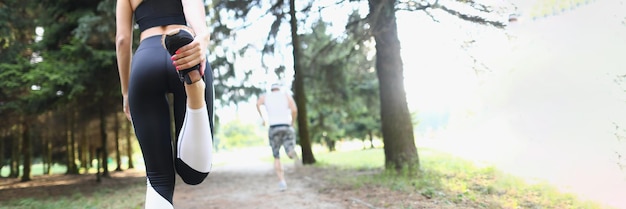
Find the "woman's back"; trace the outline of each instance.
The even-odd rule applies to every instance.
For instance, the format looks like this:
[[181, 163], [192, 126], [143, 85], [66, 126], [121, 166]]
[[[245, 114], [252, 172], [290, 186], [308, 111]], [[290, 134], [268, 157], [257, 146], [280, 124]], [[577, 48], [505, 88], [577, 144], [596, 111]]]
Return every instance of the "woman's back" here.
[[173, 0], [143, 0], [136, 5], [133, 10], [136, 22], [139, 26], [140, 31], [144, 31], [147, 29], [158, 26], [177, 25], [186, 25], [186, 22], [181, 1]]

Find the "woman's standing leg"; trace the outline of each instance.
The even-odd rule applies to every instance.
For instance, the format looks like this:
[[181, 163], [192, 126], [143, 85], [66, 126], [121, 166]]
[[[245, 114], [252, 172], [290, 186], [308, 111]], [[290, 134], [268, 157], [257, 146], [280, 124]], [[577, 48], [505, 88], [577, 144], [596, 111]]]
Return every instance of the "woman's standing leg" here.
[[133, 58], [129, 87], [129, 102], [134, 129], [139, 142], [145, 163], [147, 180], [147, 187], [145, 208], [174, 208], [172, 203], [175, 181], [175, 174], [172, 147], [171, 121], [169, 107], [166, 97], [168, 73], [169, 56], [160, 44], [159, 37], [143, 40]]

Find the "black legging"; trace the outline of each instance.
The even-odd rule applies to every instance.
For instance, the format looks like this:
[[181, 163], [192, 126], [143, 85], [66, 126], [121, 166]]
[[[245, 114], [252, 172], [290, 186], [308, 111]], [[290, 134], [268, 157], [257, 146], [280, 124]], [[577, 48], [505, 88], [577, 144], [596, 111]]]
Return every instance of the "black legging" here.
[[[177, 172], [186, 183], [195, 184], [202, 182], [208, 173], [197, 172], [178, 159], [175, 160], [172, 145], [172, 137], [170, 112], [166, 93], [173, 93], [173, 109], [176, 137], [180, 134], [186, 111], [186, 95], [184, 86], [179, 77], [168, 53], [161, 44], [161, 35], [149, 37], [142, 40], [132, 59], [131, 71], [128, 95], [132, 121], [142, 152], [146, 168], [146, 174], [150, 185], [165, 199], [172, 203], [175, 181], [175, 172]], [[212, 70], [207, 62], [204, 77], [206, 85], [206, 103], [209, 115], [211, 133], [213, 133], [213, 122], [214, 108], [213, 104], [214, 96]]]

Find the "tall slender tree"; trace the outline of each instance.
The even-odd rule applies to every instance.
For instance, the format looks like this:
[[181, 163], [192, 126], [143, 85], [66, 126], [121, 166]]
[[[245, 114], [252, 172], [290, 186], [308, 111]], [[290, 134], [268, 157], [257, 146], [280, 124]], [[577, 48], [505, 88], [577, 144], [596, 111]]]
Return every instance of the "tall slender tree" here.
[[304, 164], [312, 164], [316, 162], [314, 155], [313, 155], [309, 131], [307, 113], [307, 103], [304, 80], [302, 65], [300, 59], [302, 52], [301, 44], [299, 36], [297, 32], [298, 30], [298, 26], [296, 14], [295, 1], [297, 0], [289, 0], [289, 10], [291, 34], [293, 53], [294, 67], [295, 79], [294, 77], [295, 100], [298, 107], [298, 111], [299, 113], [297, 117], [298, 125], [298, 131], [302, 153], [302, 159]]
[[414, 169], [419, 167], [419, 158], [415, 144], [412, 124], [406, 100], [406, 95], [404, 87], [403, 63], [400, 54], [400, 42], [398, 38], [396, 18], [396, 0], [369, 0], [369, 12], [368, 19], [376, 45], [376, 70], [379, 82], [380, 99], [381, 111], [380, 110], [385, 156], [385, 168], [400, 170], [405, 168]]
[[19, 167], [20, 167], [21, 160], [21, 156], [19, 151], [21, 146], [21, 142], [20, 137], [12, 136], [11, 140], [12, 146], [11, 153], [10, 170], [9, 177], [15, 178], [19, 177], [20, 173]]
[[116, 171], [122, 171], [121, 164], [122, 164], [121, 159], [120, 137], [120, 120], [118, 116], [118, 114], [113, 114], [114, 124], [114, 130], [115, 152], [115, 157], [117, 166], [115, 170]]
[[503, 15], [500, 9], [471, 0], [456, 0], [466, 6], [462, 8], [449, 6], [450, 2], [415, 0], [404, 1], [392, 0], [368, 0], [369, 10], [367, 21], [371, 27], [370, 35], [374, 37], [376, 45], [376, 70], [379, 82], [379, 89], [380, 93], [382, 133], [385, 146], [385, 168], [399, 170], [406, 168], [413, 170], [419, 167], [419, 158], [415, 144], [411, 117], [407, 107], [406, 94], [404, 87], [403, 62], [400, 53], [400, 43], [397, 30], [396, 11], [400, 10], [421, 11], [432, 17], [434, 21], [438, 20], [430, 11], [437, 9], [464, 20], [500, 28], [506, 25], [504, 18], [491, 18], [489, 13], [499, 13]]
[[2, 169], [4, 168], [5, 164], [5, 142], [6, 138], [5, 133], [6, 133], [5, 131], [1, 131], [0, 134], [0, 178], [2, 178]]
[[23, 165], [23, 173], [21, 179], [22, 182], [30, 181], [31, 179], [32, 151], [32, 140], [30, 136], [30, 127], [28, 123], [23, 118], [21, 129], [21, 135], [23, 143], [22, 145]]
[[130, 121], [127, 121], [125, 124], [125, 129], [126, 137], [125, 135], [126, 143], [126, 152], [128, 159], [128, 169], [133, 169], [134, 167], [133, 154], [132, 143], [131, 138], [132, 140], [132, 135], [131, 131], [132, 129], [132, 125]]

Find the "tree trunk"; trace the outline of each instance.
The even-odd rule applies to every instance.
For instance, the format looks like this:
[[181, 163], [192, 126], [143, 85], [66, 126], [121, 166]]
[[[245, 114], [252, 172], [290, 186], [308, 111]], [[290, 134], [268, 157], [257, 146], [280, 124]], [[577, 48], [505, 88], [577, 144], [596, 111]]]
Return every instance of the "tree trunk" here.
[[20, 161], [20, 156], [19, 152], [20, 148], [20, 138], [18, 137], [14, 137], [12, 134], [11, 139], [11, 147], [12, 145], [11, 153], [10, 172], [9, 177], [14, 178], [15, 178], [19, 177], [20, 173], [19, 169]]
[[2, 178], [2, 170], [4, 167], [5, 157], [4, 159], [5, 154], [4, 152], [5, 140], [8, 138], [3, 133], [0, 137], [0, 178]]
[[385, 168], [390, 169], [401, 170], [405, 168], [412, 170], [419, 168], [419, 159], [415, 145], [413, 129], [409, 112], [406, 100], [406, 94], [404, 88], [403, 63], [400, 54], [400, 44], [397, 32], [397, 26], [395, 14], [395, 0], [369, 0], [369, 19], [376, 45], [376, 70], [379, 81], [379, 85], [381, 109], [381, 118], [385, 157]]
[[127, 121], [126, 126], [126, 138], [127, 146], [126, 148], [128, 160], [128, 169], [133, 169], [134, 167], [132, 155], [133, 155], [132, 148], [131, 133], [132, 125], [130, 121]]
[[42, 147], [41, 157], [42, 167], [42, 174], [46, 175], [46, 173], [47, 167], [46, 169], [47, 163], [46, 158], [48, 150], [46, 148], [46, 144], [49, 139], [48, 138], [49, 130], [47, 127], [41, 137], [42, 141], [41, 143]]
[[81, 133], [81, 142], [79, 145], [80, 150], [79, 155], [81, 166], [84, 170], [84, 173], [89, 173], [89, 169], [91, 168], [91, 161], [89, 157], [90, 149], [89, 150], [90, 141], [87, 136], [87, 128], [82, 128]]
[[103, 171], [102, 176], [105, 177], [110, 177], [110, 174], [108, 168], [108, 156], [107, 141], [106, 124], [106, 120], [104, 108], [101, 104], [100, 109], [100, 135], [101, 139], [102, 159], [102, 165]]
[[23, 119], [21, 131], [22, 131], [21, 135], [23, 144], [22, 147], [23, 164], [23, 174], [21, 180], [21, 182], [26, 182], [31, 180], [31, 176], [32, 156], [32, 151], [31, 140], [29, 130], [30, 132], [28, 121], [27, 119]]
[[114, 114], [114, 124], [115, 146], [117, 167], [116, 167], [115, 171], [122, 171], [121, 166], [122, 163], [121, 160], [120, 146], [119, 135], [120, 124], [118, 114]]
[[[321, 138], [322, 140], [326, 145], [330, 153], [336, 151], [335, 146], [335, 141], [331, 138], [325, 133], [322, 133]], [[318, 114], [318, 126], [322, 131], [326, 131], [325, 118], [325, 114], [322, 113], [322, 111], [319, 111]]]
[[[48, 158], [47, 158], [49, 150], [47, 149], [47, 145], [48, 141], [50, 141], [52, 137], [51, 138], [52, 133], [50, 128], [51, 124], [50, 122], [47, 122], [46, 127], [42, 129], [43, 132], [41, 138], [41, 145], [42, 149], [41, 154], [42, 169], [42, 173], [43, 175], [47, 175], [50, 173], [47, 173], [49, 164], [47, 162]], [[52, 111], [47, 112], [47, 119], [48, 121], [52, 120], [53, 116]]]
[[368, 131], [368, 135], [370, 143], [370, 149], [374, 149], [375, 148], [373, 144], [373, 135], [372, 131]]
[[327, 136], [323, 136], [324, 139], [326, 144], [327, 144], [327, 149], [328, 147], [329, 152], [333, 152], [336, 151], [336, 143], [335, 139], [331, 138]]
[[66, 140], [66, 145], [67, 151], [66, 149], [67, 163], [67, 170], [66, 174], [79, 174], [78, 169], [76, 164], [75, 149], [74, 145], [75, 139], [75, 118], [73, 110], [69, 110], [67, 114], [68, 116], [66, 117], [68, 117], [65, 136]]
[[73, 172], [75, 174], [80, 174], [79, 171], [79, 166], [76, 161], [79, 161], [79, 149], [77, 139], [79, 137], [78, 132], [78, 123], [77, 121], [79, 117], [78, 116], [78, 112], [74, 112], [72, 115], [71, 133], [70, 138], [71, 144], [70, 142], [71, 149], [71, 153]]
[[45, 154], [46, 155], [42, 156], [44, 164], [48, 165], [46, 167], [45, 165], [44, 173], [45, 175], [49, 175], [51, 170], [52, 162], [52, 133], [50, 133], [49, 138], [45, 141], [43, 149], [45, 150]]
[[301, 65], [299, 62], [299, 58], [301, 54], [301, 48], [299, 38], [297, 32], [297, 21], [295, 11], [295, 0], [289, 0], [290, 8], [289, 12], [290, 16], [291, 33], [293, 50], [295, 79], [294, 78], [295, 94], [295, 98], [298, 109], [297, 119], [298, 123], [298, 130], [302, 152], [302, 158], [303, 164], [314, 164], [316, 161], [312, 151], [311, 141], [309, 135], [306, 102], [306, 96], [304, 88], [304, 77], [302, 73]]
[[97, 148], [95, 153], [96, 153], [97, 164], [96, 171], [97, 182], [101, 182], [101, 169], [102, 165], [101, 148]]

